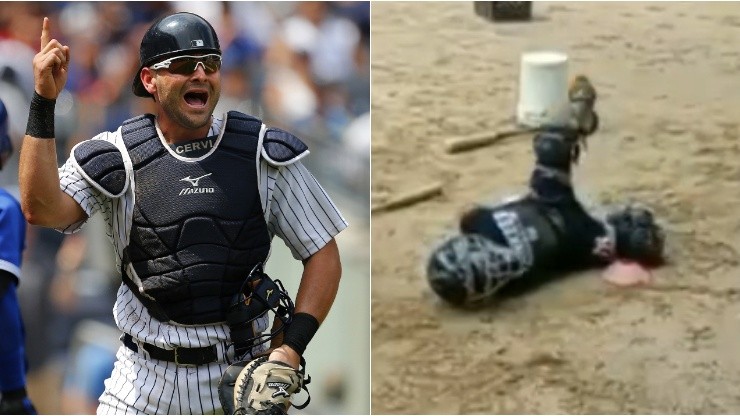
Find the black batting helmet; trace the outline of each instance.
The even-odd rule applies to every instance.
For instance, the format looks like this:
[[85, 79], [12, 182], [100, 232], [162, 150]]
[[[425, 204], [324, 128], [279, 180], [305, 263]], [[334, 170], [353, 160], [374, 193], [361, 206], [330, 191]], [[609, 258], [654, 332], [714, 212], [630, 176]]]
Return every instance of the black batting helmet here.
[[175, 56], [192, 53], [213, 53], [222, 54], [215, 29], [204, 19], [194, 13], [181, 12], [167, 16], [156, 21], [147, 31], [143, 37], [140, 48], [140, 66], [133, 80], [133, 91], [136, 96], [147, 97], [151, 95], [145, 89], [140, 79], [140, 74], [142, 69], [159, 61]]

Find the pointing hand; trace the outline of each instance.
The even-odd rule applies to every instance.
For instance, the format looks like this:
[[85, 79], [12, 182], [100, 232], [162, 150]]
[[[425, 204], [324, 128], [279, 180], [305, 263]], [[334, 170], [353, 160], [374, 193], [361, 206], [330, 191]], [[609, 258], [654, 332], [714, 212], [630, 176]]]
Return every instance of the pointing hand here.
[[49, 20], [46, 16], [43, 21], [40, 42], [40, 52], [34, 56], [33, 63], [35, 86], [35, 91], [44, 98], [51, 99], [56, 99], [63, 89], [67, 80], [70, 55], [70, 50], [68, 46], [62, 44], [56, 39], [50, 39], [50, 25]]

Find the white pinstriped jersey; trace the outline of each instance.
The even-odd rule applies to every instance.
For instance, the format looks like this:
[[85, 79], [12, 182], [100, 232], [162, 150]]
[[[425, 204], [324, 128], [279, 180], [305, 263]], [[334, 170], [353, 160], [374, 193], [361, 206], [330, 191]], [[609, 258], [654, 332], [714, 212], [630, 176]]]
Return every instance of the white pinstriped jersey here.
[[[348, 225], [346, 221], [318, 182], [300, 161], [285, 166], [275, 167], [261, 158], [258, 151], [258, 185], [263, 210], [271, 238], [276, 235], [284, 241], [296, 259], [306, 259], [320, 249]], [[114, 309], [114, 317], [118, 327], [138, 340], [168, 349], [178, 346], [195, 348], [219, 344], [219, 357], [228, 338], [228, 328], [225, 324], [186, 326], [160, 322], [153, 318], [127, 286], [122, 284], [119, 289]], [[110, 198], [96, 189], [77, 171], [72, 155], [59, 170], [61, 189], [74, 198], [89, 216], [99, 212], [103, 215], [106, 222], [108, 235], [112, 241], [116, 255], [116, 265], [120, 267], [123, 251], [128, 241], [133, 212], [134, 186], [129, 186], [124, 195], [119, 198]], [[120, 129], [114, 132], [104, 132], [93, 138], [110, 141], [124, 149]], [[214, 118], [208, 136], [220, 136], [225, 118]], [[75, 232], [85, 225], [83, 221], [60, 230], [67, 234]], [[159, 134], [164, 146], [175, 157], [182, 160], [189, 160], [176, 154]], [[262, 330], [267, 329], [268, 324], [266, 315], [260, 324]], [[211, 151], [217, 151], [219, 139]]]

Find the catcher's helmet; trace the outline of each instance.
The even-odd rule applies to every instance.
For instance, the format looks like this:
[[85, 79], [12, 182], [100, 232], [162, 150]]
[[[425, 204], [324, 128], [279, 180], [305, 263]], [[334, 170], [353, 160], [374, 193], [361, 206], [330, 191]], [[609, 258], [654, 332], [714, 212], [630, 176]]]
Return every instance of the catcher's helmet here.
[[609, 214], [606, 219], [614, 228], [616, 236], [616, 248], [617, 256], [633, 260], [646, 265], [658, 265], [663, 262], [663, 256], [665, 236], [663, 229], [655, 220], [653, 213], [648, 208], [637, 205], [627, 205]]
[[193, 13], [181, 12], [167, 16], [156, 21], [147, 31], [143, 37], [140, 48], [140, 66], [133, 80], [133, 91], [136, 96], [147, 97], [151, 95], [145, 89], [140, 79], [141, 69], [162, 60], [175, 56], [194, 53], [202, 53], [206, 54], [213, 53], [221, 54], [220, 45], [215, 30], [205, 19]]
[[2, 164], [6, 158], [8, 156], [12, 153], [13, 149], [11, 140], [8, 132], [9, 128], [8, 112], [2, 100], [0, 100], [0, 169], [2, 168]]
[[474, 305], [489, 300], [512, 276], [500, 272], [500, 265], [496, 263], [495, 253], [497, 248], [492, 241], [478, 234], [464, 234], [447, 239], [433, 251], [428, 261], [426, 270], [429, 283], [436, 294], [449, 303], [456, 305]]

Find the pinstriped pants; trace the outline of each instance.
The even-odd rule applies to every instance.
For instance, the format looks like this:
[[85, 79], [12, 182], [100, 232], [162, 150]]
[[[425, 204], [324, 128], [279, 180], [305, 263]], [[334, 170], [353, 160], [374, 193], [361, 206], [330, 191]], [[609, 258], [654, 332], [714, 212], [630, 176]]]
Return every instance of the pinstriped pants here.
[[218, 397], [218, 381], [228, 366], [227, 363], [218, 362], [199, 366], [177, 366], [175, 363], [147, 358], [143, 354], [135, 352], [122, 345], [116, 355], [117, 359], [111, 377], [105, 381], [105, 390], [99, 399], [100, 404], [97, 410], [97, 415], [124, 414], [224, 414]]

